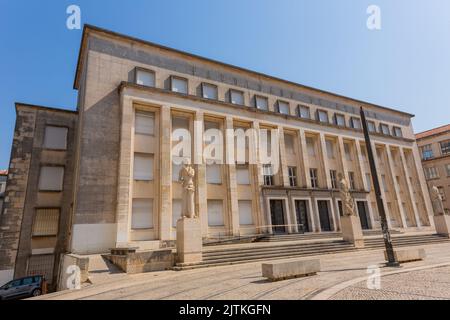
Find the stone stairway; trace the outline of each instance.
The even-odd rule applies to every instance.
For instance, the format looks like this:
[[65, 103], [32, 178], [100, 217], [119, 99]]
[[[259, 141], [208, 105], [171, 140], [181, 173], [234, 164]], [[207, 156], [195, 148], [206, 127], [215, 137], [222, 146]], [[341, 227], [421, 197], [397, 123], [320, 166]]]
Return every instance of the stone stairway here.
[[[341, 240], [332, 239], [341, 234], [333, 234], [329, 233], [328, 238], [315, 238], [307, 237], [303, 240], [297, 241], [280, 240], [279, 242], [269, 241], [271, 243], [260, 243], [224, 246], [210, 247], [204, 248], [203, 255], [203, 261], [195, 264], [189, 264], [177, 265], [172, 269], [179, 270], [244, 263], [268, 260], [273, 259], [282, 259], [345, 252], [358, 250], [350, 244]], [[419, 234], [415, 235], [397, 235], [393, 237], [393, 243], [395, 247], [417, 246], [445, 242], [450, 240], [447, 238], [433, 234]], [[380, 236], [376, 237], [365, 237], [365, 248], [359, 250], [384, 249], [384, 243]]]

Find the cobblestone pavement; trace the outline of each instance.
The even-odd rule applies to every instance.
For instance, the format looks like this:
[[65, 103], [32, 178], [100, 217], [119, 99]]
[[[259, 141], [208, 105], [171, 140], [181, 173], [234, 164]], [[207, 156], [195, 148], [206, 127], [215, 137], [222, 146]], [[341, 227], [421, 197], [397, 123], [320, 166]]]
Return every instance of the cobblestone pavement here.
[[[423, 246], [428, 256], [424, 261], [405, 264], [400, 268], [390, 268], [384, 266], [383, 250], [375, 250], [323, 255], [304, 259], [321, 258], [322, 271], [314, 276], [277, 282], [269, 282], [261, 276], [261, 262], [190, 270], [178, 272], [174, 271], [166, 271], [132, 275], [123, 274], [99, 277], [93, 276], [93, 284], [79, 290], [60, 292], [41, 297], [38, 299], [142, 299], [173, 299], [177, 300], [188, 299], [200, 300], [215, 299], [225, 300], [258, 299], [271, 299], [291, 300], [320, 298], [331, 299], [413, 298], [450, 297], [450, 280], [445, 279], [450, 275], [450, 243]], [[380, 265], [382, 274], [406, 271], [413, 268], [429, 268], [439, 264], [449, 264], [445, 267], [385, 276], [382, 280], [382, 291], [365, 291], [365, 277], [367, 277], [367, 266]], [[361, 280], [335, 291], [329, 289], [356, 280]], [[415, 281], [409, 281], [411, 274]]]

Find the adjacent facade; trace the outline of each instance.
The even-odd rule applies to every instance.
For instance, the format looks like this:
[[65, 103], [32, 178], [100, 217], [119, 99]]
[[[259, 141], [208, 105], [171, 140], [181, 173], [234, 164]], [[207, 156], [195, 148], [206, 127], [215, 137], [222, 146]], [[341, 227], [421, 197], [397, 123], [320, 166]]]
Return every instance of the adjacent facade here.
[[450, 125], [443, 126], [417, 134], [416, 137], [421, 156], [423, 168], [430, 192], [434, 186], [438, 188], [443, 198], [444, 209], [446, 214], [450, 214], [450, 206], [449, 202], [450, 196]]
[[7, 170], [0, 170], [0, 214], [1, 214], [3, 206], [4, 200], [4, 195], [6, 187], [7, 176], [8, 174]]
[[[78, 105], [74, 112], [22, 104], [16, 104], [17, 117], [4, 212], [1, 218], [0, 245], [0, 275], [4, 278], [45, 271], [51, 279], [55, 279], [61, 253], [68, 252], [82, 254], [101, 253], [118, 246], [131, 246], [147, 249], [171, 246], [176, 236], [176, 222], [181, 212], [181, 187], [178, 180], [179, 160], [190, 159], [196, 170], [196, 208], [200, 217], [203, 238], [269, 233], [326, 232], [339, 231], [342, 209], [337, 180], [340, 173], [349, 181], [364, 230], [380, 228], [358, 107], [364, 106], [366, 112], [390, 227], [406, 230], [433, 230], [432, 207], [409, 114], [315, 89], [90, 26], [85, 26], [74, 85], [78, 92]], [[271, 131], [268, 140], [277, 139], [278, 171], [260, 159], [260, 133], [263, 128]], [[221, 143], [226, 162], [217, 164], [204, 160], [204, 152], [212, 141], [203, 135], [210, 128], [222, 133]], [[188, 154], [172, 152], [179, 142], [172, 134], [178, 128], [190, 133], [192, 147]], [[228, 134], [234, 132], [250, 132], [240, 147], [246, 155], [238, 161], [232, 155], [237, 153], [237, 134]]]

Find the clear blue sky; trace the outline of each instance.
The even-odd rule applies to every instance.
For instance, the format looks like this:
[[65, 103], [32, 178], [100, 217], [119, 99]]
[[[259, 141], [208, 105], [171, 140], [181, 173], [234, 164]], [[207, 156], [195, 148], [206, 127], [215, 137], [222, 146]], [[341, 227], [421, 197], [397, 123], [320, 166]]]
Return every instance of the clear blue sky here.
[[[171, 0], [131, 0], [85, 1], [45, 0], [35, 1], [13, 0], [0, 0], [0, 169], [8, 166], [15, 119], [14, 101], [75, 109], [77, 93], [72, 87], [81, 34], [81, 30], [67, 30], [66, 25], [66, 8], [73, 3], [80, 7], [82, 23], [87, 23], [204, 56], [340, 94], [409, 112], [415, 114], [414, 125], [417, 132], [450, 122], [450, 1], [446, 0], [313, 0]], [[381, 7], [382, 31], [371, 31], [366, 28], [367, 8], [371, 3]]]

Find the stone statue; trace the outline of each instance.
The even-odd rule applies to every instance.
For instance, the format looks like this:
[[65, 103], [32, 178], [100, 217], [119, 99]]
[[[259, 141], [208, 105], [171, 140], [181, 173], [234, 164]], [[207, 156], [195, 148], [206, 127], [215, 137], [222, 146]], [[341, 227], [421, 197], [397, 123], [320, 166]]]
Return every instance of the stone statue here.
[[183, 162], [183, 166], [181, 170], [180, 169], [179, 179], [182, 183], [182, 210], [181, 214], [182, 218], [196, 218], [195, 209], [195, 204], [194, 200], [195, 188], [194, 182], [193, 180], [195, 175], [195, 171], [192, 167], [189, 160], [185, 159]]
[[339, 174], [338, 179], [339, 177], [340, 191], [343, 204], [343, 214], [346, 216], [357, 216], [355, 208], [355, 203], [353, 198], [349, 190], [349, 185], [347, 181], [342, 175], [343, 174]]
[[443, 202], [443, 198], [439, 190], [435, 185], [434, 187], [433, 185], [431, 194], [432, 198], [432, 201], [435, 212], [438, 215], [444, 215], [445, 213]]

